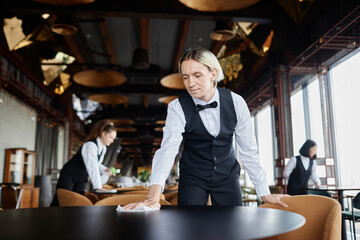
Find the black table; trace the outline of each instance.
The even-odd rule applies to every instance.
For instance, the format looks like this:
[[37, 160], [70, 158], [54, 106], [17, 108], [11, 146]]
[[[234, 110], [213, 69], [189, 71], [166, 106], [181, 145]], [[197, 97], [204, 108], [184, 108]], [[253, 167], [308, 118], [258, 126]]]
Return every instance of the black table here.
[[6, 210], [0, 211], [0, 239], [74, 239], [78, 240], [103, 239], [146, 240], [221, 240], [255, 239], [276, 235], [294, 230], [302, 226], [305, 222], [305, 218], [298, 214], [281, 210], [249, 207], [216, 207], [212, 206], [196, 207], [163, 206], [160, 211], [156, 211], [139, 213], [117, 212], [115, 206], [88, 206], [86, 207], [59, 207], [13, 210]]

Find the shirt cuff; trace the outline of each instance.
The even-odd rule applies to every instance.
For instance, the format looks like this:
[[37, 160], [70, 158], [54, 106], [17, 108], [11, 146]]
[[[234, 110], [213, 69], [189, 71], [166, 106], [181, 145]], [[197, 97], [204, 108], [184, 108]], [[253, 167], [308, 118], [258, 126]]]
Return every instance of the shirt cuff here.
[[167, 177], [166, 175], [158, 174], [156, 175], [151, 175], [150, 184], [150, 186], [156, 184], [160, 185], [162, 189], [161, 190], [161, 194], [164, 190], [164, 188]]
[[268, 186], [259, 186], [255, 188], [256, 190], [256, 192], [258, 196], [258, 197], [262, 198], [260, 197], [271, 194]]

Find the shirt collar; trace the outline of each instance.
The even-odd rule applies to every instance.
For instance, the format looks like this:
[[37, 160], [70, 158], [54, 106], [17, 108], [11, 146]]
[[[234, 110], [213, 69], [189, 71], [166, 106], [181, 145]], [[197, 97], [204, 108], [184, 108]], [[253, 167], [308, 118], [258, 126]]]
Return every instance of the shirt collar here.
[[102, 152], [102, 150], [105, 146], [101, 141], [99, 137], [97, 138], [96, 138], [98, 149], [98, 153]]
[[217, 101], [219, 105], [219, 93], [217, 88], [215, 86], [215, 92], [213, 96], [210, 100], [209, 102], [205, 102], [197, 98], [192, 98], [195, 104], [200, 104], [202, 105], [214, 102], [215, 101]]

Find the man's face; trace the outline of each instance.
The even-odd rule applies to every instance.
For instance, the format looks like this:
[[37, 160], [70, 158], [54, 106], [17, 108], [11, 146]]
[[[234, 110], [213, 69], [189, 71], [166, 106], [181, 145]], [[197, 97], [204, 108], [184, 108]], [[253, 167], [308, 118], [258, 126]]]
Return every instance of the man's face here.
[[215, 86], [214, 88], [213, 82], [216, 76], [216, 71], [210, 71], [206, 66], [201, 63], [194, 60], [186, 60], [181, 63], [181, 71], [184, 84], [188, 92], [193, 98], [197, 98], [203, 101], [207, 102], [211, 99], [214, 94]]

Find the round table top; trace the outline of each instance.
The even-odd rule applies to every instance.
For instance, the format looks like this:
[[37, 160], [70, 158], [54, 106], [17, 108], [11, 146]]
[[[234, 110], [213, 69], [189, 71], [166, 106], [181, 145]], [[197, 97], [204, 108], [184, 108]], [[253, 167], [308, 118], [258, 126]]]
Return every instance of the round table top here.
[[281, 210], [251, 207], [220, 207], [208, 206], [200, 207], [194, 206], [190, 207], [162, 206], [161, 210], [141, 213], [123, 212], [117, 212], [115, 206], [89, 206], [85, 207], [59, 207], [7, 210], [0, 211], [0, 233], [1, 239], [87, 239], [136, 239], [143, 240], [191, 240], [200, 239], [213, 240], [254, 239], [272, 236], [291, 231], [301, 227], [305, 222], [305, 218], [298, 214]]

